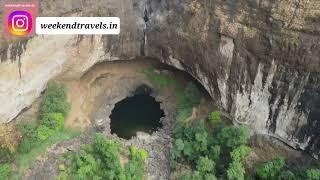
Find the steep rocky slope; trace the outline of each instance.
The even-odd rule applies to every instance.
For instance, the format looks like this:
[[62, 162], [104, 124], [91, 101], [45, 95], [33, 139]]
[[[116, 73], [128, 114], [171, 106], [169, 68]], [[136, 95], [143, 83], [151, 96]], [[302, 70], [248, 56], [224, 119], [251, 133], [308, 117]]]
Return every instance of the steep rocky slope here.
[[183, 0], [92, 0], [88, 1], [72, 0], [67, 0], [60, 2], [49, 0], [44, 0], [40, 3], [41, 8], [40, 12], [41, 16], [118, 16], [121, 20], [121, 34], [117, 36], [37, 36], [30, 39], [9, 41], [1, 40], [0, 55], [1, 59], [0, 68], [0, 116], [4, 122], [12, 120], [20, 111], [31, 104], [44, 88], [48, 80], [63, 71], [67, 72], [69, 78], [76, 78], [99, 61], [122, 60], [132, 59], [137, 56], [148, 56], [156, 58], [165, 63], [186, 71], [198, 79], [225, 112], [229, 114], [237, 123], [248, 124], [259, 133], [272, 135], [293, 146], [313, 152], [315, 156], [319, 156], [320, 142], [320, 36], [320, 2], [316, 0]]

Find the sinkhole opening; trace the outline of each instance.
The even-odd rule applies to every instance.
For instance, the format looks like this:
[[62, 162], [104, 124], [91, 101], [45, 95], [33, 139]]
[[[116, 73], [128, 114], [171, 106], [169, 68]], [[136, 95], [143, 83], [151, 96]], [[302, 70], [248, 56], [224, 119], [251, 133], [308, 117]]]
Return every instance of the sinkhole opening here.
[[125, 139], [129, 139], [134, 136], [136, 136], [136, 132], [145, 132], [150, 134], [163, 126], [160, 120], [164, 116], [164, 112], [160, 106], [160, 102], [157, 102], [155, 98], [150, 95], [151, 90], [144, 86], [142, 86], [137, 89], [132, 97], [128, 97], [122, 100], [116, 104], [110, 116], [111, 122], [111, 134], [115, 133], [118, 136]]

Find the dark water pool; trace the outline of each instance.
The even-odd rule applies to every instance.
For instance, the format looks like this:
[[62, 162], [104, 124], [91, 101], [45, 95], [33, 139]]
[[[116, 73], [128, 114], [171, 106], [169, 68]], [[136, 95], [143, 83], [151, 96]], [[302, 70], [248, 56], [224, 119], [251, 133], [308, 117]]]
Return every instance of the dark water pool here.
[[125, 139], [129, 139], [133, 136], [135, 136], [137, 131], [143, 131], [141, 132], [151, 133], [157, 129], [162, 127], [162, 123], [160, 122], [160, 118], [164, 116], [164, 112], [160, 107], [160, 103], [155, 100], [152, 96], [145, 94], [140, 94], [132, 97], [129, 97], [117, 103], [114, 108], [110, 117], [111, 121], [111, 133], [115, 133], [120, 137]]

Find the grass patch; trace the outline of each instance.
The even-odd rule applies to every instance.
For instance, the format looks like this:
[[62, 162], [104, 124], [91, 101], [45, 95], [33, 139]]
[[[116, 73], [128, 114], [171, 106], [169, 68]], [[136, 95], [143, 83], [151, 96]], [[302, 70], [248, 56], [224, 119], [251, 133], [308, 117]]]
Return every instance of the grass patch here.
[[46, 152], [46, 151], [49, 146], [62, 141], [69, 140], [81, 134], [79, 133], [81, 132], [70, 129], [65, 129], [65, 130], [61, 132], [57, 132], [54, 134], [49, 138], [44, 141], [37, 146], [30, 150], [30, 152], [23, 154], [19, 154], [16, 156], [16, 160], [18, 167], [17, 166], [17, 171], [13, 177], [12, 178], [12, 179], [17, 180], [21, 179], [21, 178], [24, 174], [25, 170], [36, 161], [37, 157], [38, 157]]
[[157, 72], [153, 69], [152, 68], [148, 68], [142, 72], [144, 72], [144, 73], [154, 86], [155, 88], [159, 90], [163, 88], [171, 86], [173, 84], [173, 80], [171, 79], [169, 75], [161, 73], [162, 72]]

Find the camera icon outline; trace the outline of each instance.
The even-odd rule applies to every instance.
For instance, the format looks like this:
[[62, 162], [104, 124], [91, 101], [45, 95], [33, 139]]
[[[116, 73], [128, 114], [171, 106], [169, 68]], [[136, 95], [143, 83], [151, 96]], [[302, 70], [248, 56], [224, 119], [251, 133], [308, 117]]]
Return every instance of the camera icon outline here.
[[[29, 22], [28, 16], [20, 14], [16, 15], [15, 14], [12, 18], [12, 27], [13, 31], [19, 32], [23, 32], [28, 31], [29, 27], [29, 23], [28, 20]], [[19, 26], [18, 22], [22, 22], [21, 26], [20, 24]], [[21, 29], [20, 29], [21, 27], [25, 27]], [[18, 27], [18, 29], [15, 28]]]

